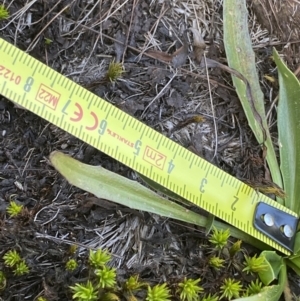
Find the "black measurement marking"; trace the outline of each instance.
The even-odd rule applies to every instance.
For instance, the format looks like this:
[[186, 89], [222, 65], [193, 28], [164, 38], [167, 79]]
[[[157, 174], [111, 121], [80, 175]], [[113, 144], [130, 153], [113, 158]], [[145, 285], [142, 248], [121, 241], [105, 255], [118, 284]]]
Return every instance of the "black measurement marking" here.
[[[209, 175], [210, 171], [212, 165], [209, 165], [206, 171], [206, 173], [205, 177], [207, 177]], [[205, 168], [206, 170], [206, 167]]]
[[49, 76], [52, 70], [47, 68], [46, 69], [46, 73], [45, 77], [48, 78], [49, 78]]
[[231, 209], [232, 211], [236, 211], [236, 205], [235, 207], [236, 204], [239, 200], [240, 199], [236, 196], [232, 197], [234, 198], [234, 200], [231, 205]]
[[54, 85], [58, 76], [58, 75], [55, 71], [55, 76], [51, 84], [49, 85], [53, 88]]
[[16, 55], [13, 54], [14, 59], [12, 63], [12, 65], [16, 65], [15, 64], [20, 54], [20, 53], [18, 50]]
[[[78, 96], [83, 99], [85, 99], [85, 96], [87, 91], [84, 89], [80, 89], [80, 92]], [[82, 97], [82, 93], [84, 92], [85, 93], [84, 97]]]
[[190, 170], [193, 166], [193, 164], [195, 160], [195, 156], [192, 156], [192, 160], [190, 162], [189, 168]]
[[37, 73], [44, 75], [45, 69], [46, 71], [45, 65], [41, 64], [39, 67], [39, 70], [38, 68]]
[[51, 70], [50, 75], [48, 78], [50, 79], [51, 82], [53, 77], [56, 73], [54, 70]]
[[75, 82], [73, 88], [75, 90], [74, 94], [77, 96], [78, 96], [78, 92], [81, 91], [81, 87], [79, 85], [75, 85]]
[[8, 54], [10, 53], [8, 52], [7, 52], [7, 48], [11, 45], [9, 43], [5, 43], [5, 46], [3, 51], [7, 53]]
[[19, 58], [19, 63], [23, 64], [23, 62], [25, 54], [24, 52], [21, 52], [21, 56]]
[[108, 109], [106, 116], [105, 120], [106, 118], [107, 120], [110, 115], [110, 111], [114, 108], [111, 106], [109, 106]]
[[124, 116], [123, 120], [122, 120], [124, 124], [122, 129], [125, 130], [128, 124], [128, 120], [130, 124], [131, 117], [130, 119], [130, 116], [124, 114]]
[[11, 55], [12, 58], [15, 57], [15, 53], [17, 50], [17, 48], [13, 48], [13, 51]]

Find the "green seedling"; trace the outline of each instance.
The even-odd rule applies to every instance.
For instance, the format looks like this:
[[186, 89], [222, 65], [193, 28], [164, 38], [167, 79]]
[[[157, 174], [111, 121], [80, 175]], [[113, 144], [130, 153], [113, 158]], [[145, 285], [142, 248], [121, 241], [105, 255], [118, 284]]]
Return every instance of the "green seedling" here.
[[9, 206], [7, 208], [7, 212], [11, 217], [15, 217], [19, 215], [21, 212], [23, 208], [23, 205], [18, 205], [15, 201], [11, 201]]
[[73, 271], [77, 268], [78, 264], [76, 260], [72, 259], [71, 259], [67, 261], [66, 266], [66, 270], [71, 271]]
[[29, 268], [24, 260], [21, 260], [20, 262], [15, 265], [13, 271], [14, 275], [18, 276], [22, 276], [29, 273]]
[[106, 249], [105, 250], [97, 249], [99, 250], [95, 251], [90, 250], [89, 255], [89, 262], [92, 267], [96, 268], [100, 268], [106, 265], [109, 260], [110, 262], [111, 256]]
[[229, 252], [231, 258], [235, 256], [241, 249], [241, 246], [242, 240], [239, 240], [237, 241], [230, 247]]
[[171, 296], [170, 294], [170, 290], [166, 287], [166, 283], [162, 283], [164, 284], [158, 284], [151, 288], [149, 285], [148, 289], [147, 296], [146, 298], [146, 301], [169, 301]]
[[75, 254], [78, 248], [78, 246], [76, 245], [70, 245], [69, 249], [68, 250], [68, 254], [72, 256], [73, 255]]
[[115, 61], [111, 61], [113, 62], [110, 62], [107, 73], [107, 78], [112, 82], [116, 81], [124, 72], [124, 69], [122, 64], [120, 63], [116, 63]]
[[146, 283], [140, 282], [139, 282], [138, 278], [140, 277], [137, 275], [133, 276], [130, 276], [128, 280], [126, 280], [123, 286], [123, 290], [131, 292], [136, 291], [140, 289], [146, 285]]
[[242, 284], [241, 286], [240, 281], [236, 281], [235, 279], [229, 278], [227, 279], [225, 279], [223, 284], [220, 288], [220, 290], [222, 294], [220, 298], [220, 299], [225, 298], [226, 298], [229, 300], [231, 300], [233, 298], [238, 298], [240, 295], [242, 288]]
[[10, 15], [8, 10], [2, 3], [0, 6], [0, 21], [9, 18]]
[[78, 301], [94, 301], [98, 300], [98, 292], [93, 285], [91, 281], [87, 281], [87, 283], [85, 284], [80, 284], [76, 283], [75, 286], [72, 286], [70, 287], [74, 294], [73, 294], [72, 298], [77, 300]]
[[209, 259], [209, 265], [213, 268], [217, 270], [218, 270], [224, 267], [224, 264], [225, 260], [220, 258], [221, 257], [213, 256]]
[[48, 301], [48, 299], [42, 296], [41, 296], [37, 298], [36, 301]]
[[102, 288], [111, 288], [115, 286], [116, 282], [116, 269], [105, 266], [101, 269], [97, 269], [96, 268], [95, 273], [98, 277], [99, 281], [99, 287]]
[[262, 289], [263, 285], [257, 278], [256, 281], [251, 281], [251, 282], [248, 286], [246, 292], [248, 297], [249, 296], [254, 295], [260, 293]]
[[265, 271], [268, 267], [268, 264], [267, 266], [264, 256], [256, 257], [257, 255], [256, 253], [253, 257], [247, 256], [245, 256], [245, 260], [244, 264], [245, 268], [243, 270], [244, 272], [249, 273], [257, 273]]
[[224, 229], [217, 230], [219, 229], [214, 228], [212, 232], [211, 236], [209, 240], [214, 246], [216, 249], [221, 250], [227, 245], [228, 240], [230, 236], [230, 231], [229, 229], [223, 230]]
[[120, 299], [117, 294], [110, 292], [106, 292], [108, 293], [103, 293], [105, 294], [101, 295], [101, 301], [119, 301]]
[[53, 41], [52, 40], [48, 38], [44, 38], [45, 42], [44, 40], [45, 44], [46, 45], [50, 45]]
[[3, 257], [4, 262], [6, 266], [13, 267], [22, 260], [19, 254], [16, 250], [11, 250], [7, 252]]
[[200, 297], [200, 301], [218, 301], [219, 299], [217, 295], [213, 295], [209, 294], [208, 295], [201, 298]]
[[185, 301], [195, 301], [199, 299], [198, 294], [203, 291], [203, 289], [198, 283], [202, 280], [200, 279], [196, 279], [196, 280], [184, 278], [183, 282], [179, 283], [178, 286], [179, 287], [178, 291], [180, 295], [180, 300]]
[[5, 289], [6, 285], [6, 277], [3, 271], [0, 271], [0, 292]]

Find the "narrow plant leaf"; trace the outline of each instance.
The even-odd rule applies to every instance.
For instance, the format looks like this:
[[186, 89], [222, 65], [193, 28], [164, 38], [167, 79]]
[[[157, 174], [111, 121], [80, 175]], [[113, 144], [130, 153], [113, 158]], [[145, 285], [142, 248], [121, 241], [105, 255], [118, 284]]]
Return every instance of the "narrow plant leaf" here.
[[291, 267], [295, 272], [296, 274], [300, 276], [300, 232], [297, 232], [295, 238], [294, 251], [294, 255], [289, 256], [287, 259], [287, 265]]
[[[100, 198], [112, 201], [138, 210], [142, 210], [189, 223], [203, 227], [207, 226], [209, 220], [205, 217], [158, 195], [137, 182], [128, 179], [105, 169], [99, 166], [91, 166], [80, 162], [60, 152], [56, 151], [50, 154], [50, 160], [53, 166], [67, 179], [70, 184], [89, 192]], [[248, 243], [253, 245], [262, 250], [270, 249], [270, 247], [236, 228], [218, 221], [214, 221], [213, 225], [218, 229], [229, 229], [231, 235]]]
[[201, 215], [195, 213], [177, 204], [158, 195], [135, 181], [132, 181], [115, 173], [109, 171], [99, 166], [92, 166], [84, 164], [60, 152], [54, 152], [50, 154], [50, 160], [53, 165], [71, 184], [76, 186], [95, 195], [100, 198], [106, 199], [135, 209], [153, 213], [166, 217], [173, 218], [183, 221], [188, 222], [202, 226], [206, 226], [206, 220], [202, 220]]
[[282, 188], [282, 181], [279, 167], [274, 149], [269, 132], [265, 114], [264, 103], [264, 97], [260, 87], [256, 67], [255, 56], [253, 51], [250, 37], [248, 27], [246, 0], [224, 0], [223, 7], [224, 41], [228, 65], [242, 74], [249, 82], [251, 93], [248, 93], [246, 84], [241, 80], [234, 76], [232, 78], [237, 93], [241, 102], [250, 127], [252, 130], [259, 144], [263, 143], [267, 148], [267, 155], [266, 157], [273, 181]]
[[299, 81], [283, 62], [280, 58], [276, 50], [274, 48], [273, 55], [278, 69], [279, 81], [279, 91], [278, 118], [277, 122], [279, 138], [280, 156], [280, 164], [284, 186], [286, 194], [285, 206], [299, 214], [300, 214], [300, 143], [300, 93], [300, 85]]

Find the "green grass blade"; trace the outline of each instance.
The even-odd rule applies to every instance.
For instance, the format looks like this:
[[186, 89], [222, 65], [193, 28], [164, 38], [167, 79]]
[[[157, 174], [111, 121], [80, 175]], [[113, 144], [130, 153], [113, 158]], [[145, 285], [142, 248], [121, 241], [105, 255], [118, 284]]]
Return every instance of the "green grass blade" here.
[[279, 79], [279, 93], [278, 116], [278, 120], [277, 122], [279, 138], [281, 170], [284, 184], [284, 189], [286, 193], [286, 197], [285, 206], [299, 214], [300, 214], [300, 85], [299, 81], [296, 77], [281, 60], [275, 49], [274, 48], [273, 55], [278, 69]]
[[230, 67], [238, 71], [248, 80], [252, 94], [252, 101], [247, 94], [246, 84], [241, 80], [232, 75], [233, 82], [247, 118], [250, 127], [259, 143], [264, 143], [267, 148], [267, 161], [269, 166], [273, 181], [282, 188], [282, 183], [281, 174], [267, 124], [264, 106], [264, 97], [259, 84], [259, 80], [256, 68], [255, 56], [253, 51], [250, 37], [248, 27], [246, 0], [224, 0], [223, 5], [224, 40], [227, 59]]

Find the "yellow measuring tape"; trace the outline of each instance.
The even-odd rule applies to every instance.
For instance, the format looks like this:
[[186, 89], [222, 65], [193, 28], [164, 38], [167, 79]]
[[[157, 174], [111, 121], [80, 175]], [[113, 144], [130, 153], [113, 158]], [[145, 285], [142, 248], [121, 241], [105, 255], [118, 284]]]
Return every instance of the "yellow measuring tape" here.
[[[0, 38], [0, 93], [7, 98], [15, 102], [64, 130], [121, 162], [223, 220], [280, 251], [286, 254], [291, 254], [293, 245], [291, 237], [287, 237], [289, 246], [275, 240], [254, 227], [254, 217], [258, 214], [256, 205], [261, 203], [275, 209], [275, 216], [287, 215], [296, 221], [298, 215], [260, 193], [174, 142], [75, 83], [4, 40]], [[263, 207], [257, 220], [264, 228], [263, 216], [268, 217]], [[274, 225], [271, 217], [270, 228]]]

